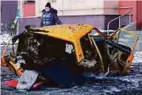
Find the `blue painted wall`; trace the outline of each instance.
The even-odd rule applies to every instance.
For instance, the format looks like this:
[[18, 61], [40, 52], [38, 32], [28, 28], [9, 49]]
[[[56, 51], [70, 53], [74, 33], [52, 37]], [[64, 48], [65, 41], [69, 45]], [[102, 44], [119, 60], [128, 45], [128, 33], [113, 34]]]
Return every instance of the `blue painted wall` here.
[[1, 29], [2, 33], [8, 32], [6, 33], [10, 32], [8, 31], [9, 29], [10, 23], [12, 20], [13, 19], [14, 19], [15, 14], [16, 16], [17, 6], [18, 4], [16, 0], [12, 1], [3, 1], [5, 0], [1, 1]]

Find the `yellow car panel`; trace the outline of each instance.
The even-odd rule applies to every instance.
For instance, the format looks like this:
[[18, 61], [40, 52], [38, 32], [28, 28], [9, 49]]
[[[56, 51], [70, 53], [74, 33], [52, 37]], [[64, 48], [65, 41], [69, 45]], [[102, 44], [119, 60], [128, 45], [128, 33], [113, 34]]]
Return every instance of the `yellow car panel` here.
[[[66, 25], [61, 25], [49, 26], [38, 28], [40, 30], [44, 30], [44, 32], [36, 32], [36, 33], [49, 36], [63, 40], [71, 42], [74, 46], [75, 48], [77, 60], [79, 63], [84, 57], [80, 43], [80, 39], [84, 36], [94, 28], [94, 26], [90, 25], [74, 24], [64, 24]], [[48, 32], [45, 32], [46, 31]]]

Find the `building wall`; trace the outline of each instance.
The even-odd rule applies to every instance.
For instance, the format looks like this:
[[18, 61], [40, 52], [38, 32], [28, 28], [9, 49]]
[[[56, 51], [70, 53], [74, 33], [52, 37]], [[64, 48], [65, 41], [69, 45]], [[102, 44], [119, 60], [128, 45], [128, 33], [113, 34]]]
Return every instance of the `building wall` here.
[[137, 22], [137, 27], [138, 29], [142, 29], [142, 1], [137, 1], [137, 14], [136, 18]]
[[[136, 0], [132, 0], [126, 1], [120, 0], [119, 3], [119, 7], [124, 7], [122, 11], [122, 9], [120, 10], [119, 11], [120, 14], [124, 14], [126, 11], [131, 10], [132, 12], [132, 17], [134, 22], [136, 22], [137, 29], [138, 28], [142, 28], [142, 1]], [[131, 9], [129, 8], [132, 7]]]
[[45, 5], [48, 1], [51, 2], [52, 6], [56, 9], [58, 10], [58, 14], [59, 16], [76, 15], [92, 15], [103, 14], [104, 9], [103, 11], [104, 0], [41, 0], [43, 1], [39, 0], [36, 0], [36, 16], [41, 16], [41, 12], [43, 8], [44, 10]]
[[[50, 2], [52, 5], [52, 7], [58, 10], [58, 15], [61, 16], [68, 16], [85, 15], [103, 15], [101, 14], [108, 15], [117, 15], [119, 14], [118, 10], [119, 4], [118, 0], [35, 0], [35, 4], [23, 4], [24, 10], [24, 14], [28, 14], [24, 16], [28, 16], [29, 13], [29, 16], [34, 16], [32, 15], [37, 16], [41, 16], [42, 12], [42, 11], [44, 8], [47, 2]], [[29, 9], [28, 13], [27, 11], [26, 13], [26, 9]], [[22, 0], [21, 2], [23, 2]], [[35, 9], [34, 7], [35, 5]], [[34, 14], [35, 11], [35, 15]]]
[[4, 34], [4, 32], [7, 33], [9, 32], [10, 24], [16, 15], [17, 9], [17, 5], [18, 5], [16, 0], [14, 1], [6, 1], [2, 0], [1, 2], [0, 0], [1, 4], [1, 30]]
[[136, 13], [137, 5], [136, 0], [129, 0], [131, 1], [127, 0], [119, 0], [119, 8], [120, 6], [119, 13], [122, 14], [123, 14], [130, 10], [131, 10], [132, 14], [133, 18], [132, 16], [134, 22], [135, 20], [136, 22]]
[[[118, 0], [35, 0], [35, 15], [36, 17], [40, 17], [41, 16], [41, 12], [44, 8], [47, 2], [51, 2], [53, 8], [57, 9], [58, 11], [58, 15], [63, 23], [67, 24], [70, 23], [78, 23], [87, 24], [91, 24], [95, 26], [100, 29], [107, 29], [106, 27], [109, 21], [119, 16], [119, 12], [121, 14], [126, 13], [127, 10], [124, 7], [123, 11], [121, 8], [119, 11], [119, 7], [121, 7], [125, 5], [130, 5], [125, 2], [121, 2]], [[31, 24], [36, 24], [38, 27], [40, 24], [40, 20], [39, 18], [35, 18], [31, 20], [29, 19], [31, 18], [23, 18], [25, 19], [20, 21], [23, 22]], [[117, 29], [118, 27], [118, 20], [110, 25], [110, 29]], [[122, 19], [121, 24], [123, 25], [127, 25], [128, 23], [128, 16], [126, 16]], [[32, 22], [31, 22], [32, 20], [36, 20]], [[129, 4], [131, 5], [132, 3]], [[24, 25], [26, 24], [21, 24]]]
[[118, 0], [104, 0], [104, 14], [107, 15], [118, 15], [119, 14], [118, 10], [119, 4]]

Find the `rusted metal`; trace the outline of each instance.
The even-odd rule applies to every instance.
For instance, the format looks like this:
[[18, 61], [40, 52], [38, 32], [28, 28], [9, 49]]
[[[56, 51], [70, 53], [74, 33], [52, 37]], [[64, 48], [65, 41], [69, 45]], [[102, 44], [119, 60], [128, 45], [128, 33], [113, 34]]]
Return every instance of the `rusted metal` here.
[[[8, 66], [11, 70], [13, 72], [20, 77], [24, 71], [28, 69], [33, 70], [40, 72], [41, 76], [37, 77], [42, 81], [48, 80], [49, 77], [55, 81], [55, 82], [59, 81], [55, 77], [57, 77], [58, 73], [63, 74], [65, 72], [68, 73], [61, 77], [67, 78], [70, 76], [67, 75], [71, 74], [70, 77], [71, 76], [76, 72], [77, 74], [81, 74], [85, 72], [95, 72], [108, 74], [109, 73], [128, 73], [130, 68], [130, 66], [134, 57], [133, 51], [135, 48], [138, 38], [138, 36], [123, 29], [117, 29], [113, 34], [107, 35], [103, 33], [98, 29], [95, 27], [91, 25], [73, 24], [74, 25], [71, 24], [67, 25], [60, 25], [50, 26], [38, 28], [30, 28], [25, 31], [19, 36], [14, 37], [14, 41], [15, 40], [19, 39], [18, 47], [17, 51], [14, 56], [10, 55], [8, 57], [6, 53], [9, 43], [7, 44], [5, 49], [4, 50], [2, 58], [2, 64], [4, 64]], [[119, 44], [117, 41], [119, 39], [119, 35], [123, 30], [123, 32], [127, 32], [130, 34], [135, 38], [134, 45], [131, 47]], [[94, 35], [91, 34], [92, 31], [95, 31], [96, 34]], [[65, 71], [61, 73], [61, 71], [60, 73], [61, 68]], [[42, 75], [42, 73], [46, 73], [46, 75]], [[73, 79], [72, 83], [77, 81], [74, 80]], [[66, 83], [66, 84], [70, 84], [71, 83]], [[55, 72], [55, 76], [54, 74], [53, 72]]]

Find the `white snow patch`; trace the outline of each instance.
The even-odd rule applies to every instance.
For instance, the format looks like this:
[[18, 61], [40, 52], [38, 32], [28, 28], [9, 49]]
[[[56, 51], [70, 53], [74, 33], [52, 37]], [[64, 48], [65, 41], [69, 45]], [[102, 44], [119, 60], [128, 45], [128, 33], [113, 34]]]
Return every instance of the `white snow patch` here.
[[[3, 34], [1, 35], [0, 36], [0, 44], [4, 44], [8, 43], [8, 41], [13, 37], [8, 34]], [[11, 43], [11, 42], [10, 41], [10, 43]]]
[[113, 86], [110, 86], [111, 90], [111, 91], [116, 92], [120, 92], [121, 90]]
[[142, 51], [138, 52], [135, 52], [134, 56], [133, 63], [142, 63]]

